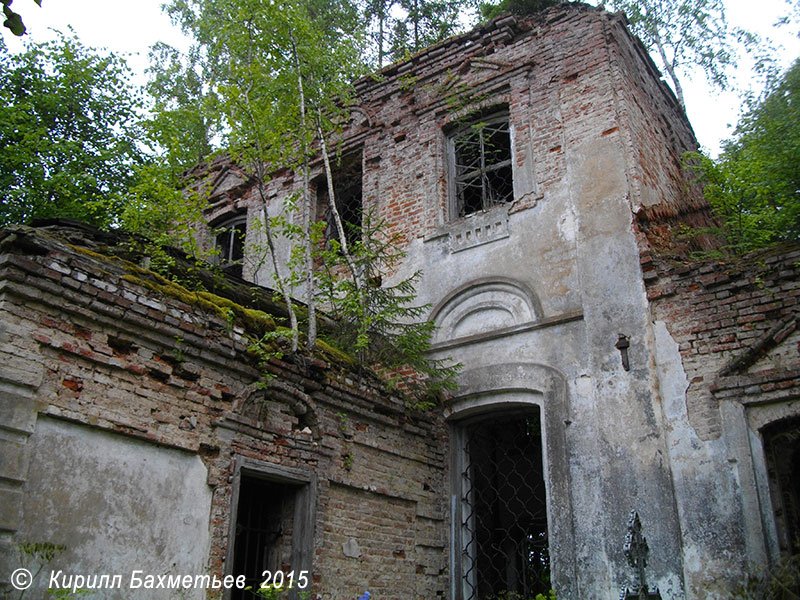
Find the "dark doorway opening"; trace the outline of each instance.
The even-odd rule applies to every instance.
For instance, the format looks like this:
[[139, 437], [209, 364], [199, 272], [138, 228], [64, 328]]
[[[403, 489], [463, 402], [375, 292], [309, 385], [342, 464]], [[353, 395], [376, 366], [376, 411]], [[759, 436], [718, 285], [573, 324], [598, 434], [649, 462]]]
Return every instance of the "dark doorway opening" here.
[[550, 588], [550, 564], [547, 522], [546, 492], [543, 469], [541, 424], [538, 408], [520, 414], [483, 418], [465, 425], [463, 439], [463, 469], [461, 473], [462, 579], [462, 597], [466, 600], [531, 600], [539, 593], [547, 594]]

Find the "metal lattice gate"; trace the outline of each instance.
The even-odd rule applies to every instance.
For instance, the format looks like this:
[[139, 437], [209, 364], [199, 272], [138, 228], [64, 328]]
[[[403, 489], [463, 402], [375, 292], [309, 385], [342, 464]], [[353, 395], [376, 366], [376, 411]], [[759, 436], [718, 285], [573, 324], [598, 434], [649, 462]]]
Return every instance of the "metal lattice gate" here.
[[543, 473], [541, 428], [538, 410], [520, 415], [483, 419], [465, 428], [463, 438], [463, 470], [461, 474], [461, 494], [462, 600], [527, 600], [550, 589], [550, 568], [547, 531], [546, 497]]
[[[291, 485], [252, 477], [243, 476], [240, 486], [234, 546], [234, 563], [233, 574], [245, 576], [246, 586], [257, 588], [263, 579], [263, 571], [268, 570], [274, 572], [285, 568], [286, 558], [291, 550], [292, 528], [292, 520], [295, 488]], [[234, 587], [232, 595], [233, 600], [255, 597], [249, 592]]]

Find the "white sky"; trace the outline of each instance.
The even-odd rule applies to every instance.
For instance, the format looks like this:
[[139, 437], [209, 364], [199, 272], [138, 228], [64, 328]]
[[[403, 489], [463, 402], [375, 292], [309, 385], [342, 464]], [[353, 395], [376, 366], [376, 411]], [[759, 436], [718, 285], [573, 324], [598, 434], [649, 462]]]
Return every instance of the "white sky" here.
[[[128, 62], [136, 73], [143, 73], [148, 64], [148, 49], [156, 40], [185, 47], [186, 41], [179, 29], [173, 26], [161, 9], [162, 0], [43, 0], [41, 9], [31, 0], [16, 0], [13, 6], [22, 16], [31, 38], [36, 41], [43, 41], [54, 36], [49, 28], [65, 30], [71, 25], [84, 45], [107, 49], [127, 55]], [[737, 95], [731, 92], [722, 93], [708, 88], [701, 73], [690, 81], [683, 81], [688, 114], [700, 143], [715, 156], [718, 152], [720, 140], [728, 137], [737, 120], [740, 104]], [[772, 26], [779, 16], [789, 11], [785, 0], [725, 0], [729, 22], [778, 39], [783, 46], [779, 53], [780, 65], [785, 68], [800, 55], [800, 39], [786, 28], [777, 32]], [[2, 35], [11, 51], [22, 50], [22, 43], [5, 29]], [[747, 68], [742, 68], [741, 86], [747, 86]]]

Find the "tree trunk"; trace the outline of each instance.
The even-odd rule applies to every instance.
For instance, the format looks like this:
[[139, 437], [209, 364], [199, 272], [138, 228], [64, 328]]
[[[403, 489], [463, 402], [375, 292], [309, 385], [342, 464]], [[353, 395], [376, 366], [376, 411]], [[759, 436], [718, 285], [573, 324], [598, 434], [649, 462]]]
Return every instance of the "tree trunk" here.
[[309, 162], [306, 140], [307, 127], [306, 106], [302, 72], [293, 32], [290, 32], [294, 62], [297, 73], [297, 82], [300, 101], [301, 125], [301, 146], [303, 170], [303, 186], [301, 212], [301, 226], [305, 240], [304, 247], [304, 261], [306, 273], [306, 298], [308, 317], [307, 347], [312, 350], [316, 344], [317, 334], [317, 328], [315, 304], [315, 288], [312, 249], [312, 238], [310, 230], [310, 216], [311, 212], [310, 199]]
[[684, 112], [686, 111], [685, 103], [682, 88], [675, 72], [675, 65], [673, 64], [667, 59], [665, 50], [657, 30], [655, 33], [655, 43], [659, 53], [662, 62], [672, 82], [677, 99]]
[[336, 203], [335, 194], [329, 156], [326, 143], [321, 124], [321, 116], [318, 112], [317, 129], [326, 175], [329, 199], [329, 206], [333, 215], [339, 238], [342, 253], [345, 259], [352, 276], [357, 291], [360, 292], [362, 286], [361, 277], [357, 270], [349, 250], [342, 221]]
[[247, 110], [248, 116], [252, 123], [256, 148], [256, 158], [253, 162], [252, 169], [254, 174], [263, 212], [265, 234], [274, 271], [275, 280], [287, 306], [290, 318], [290, 326], [292, 331], [291, 348], [292, 353], [297, 352], [299, 342], [298, 325], [297, 318], [291, 296], [280, 273], [268, 212], [268, 202], [265, 190], [266, 177], [265, 166], [262, 158], [264, 154], [259, 135], [257, 122], [251, 107], [249, 95], [251, 86], [243, 86], [244, 90], [243, 96]]

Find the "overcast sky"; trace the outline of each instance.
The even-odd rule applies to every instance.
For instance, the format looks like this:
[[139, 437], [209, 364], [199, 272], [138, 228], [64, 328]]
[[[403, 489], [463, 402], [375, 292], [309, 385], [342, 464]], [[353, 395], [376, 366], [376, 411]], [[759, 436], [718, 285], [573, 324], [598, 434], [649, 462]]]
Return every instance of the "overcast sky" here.
[[[162, 0], [43, 0], [41, 9], [31, 0], [15, 0], [13, 7], [22, 15], [32, 39], [40, 42], [52, 36], [49, 27], [65, 31], [71, 25], [84, 45], [99, 48], [104, 48], [127, 55], [128, 62], [136, 73], [143, 73], [148, 63], [148, 48], [158, 40], [182, 47], [187, 43], [180, 32], [161, 11]], [[736, 94], [713, 91], [706, 86], [703, 76], [699, 75], [691, 81], [683, 81], [688, 114], [700, 143], [714, 155], [718, 152], [719, 142], [730, 135], [730, 126], [737, 122], [740, 103]], [[800, 40], [787, 29], [776, 31], [772, 25], [780, 15], [787, 11], [786, 0], [725, 0], [730, 22], [773, 37], [783, 45], [779, 55], [783, 69], [800, 55]], [[20, 51], [23, 44], [6, 30], [2, 34], [11, 51]], [[747, 74], [747, 69], [742, 65], [741, 72]], [[742, 79], [743, 84], [747, 83], [746, 74]]]

